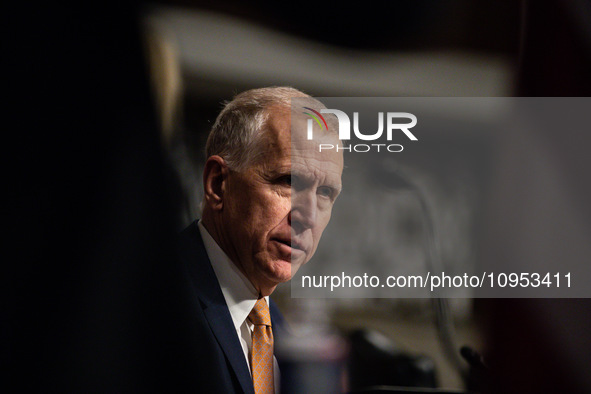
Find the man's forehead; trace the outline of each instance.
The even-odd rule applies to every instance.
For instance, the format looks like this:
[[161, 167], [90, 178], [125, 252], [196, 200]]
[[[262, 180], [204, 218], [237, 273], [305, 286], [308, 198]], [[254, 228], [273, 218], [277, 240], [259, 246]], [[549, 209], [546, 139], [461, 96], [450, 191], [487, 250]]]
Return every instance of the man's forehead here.
[[299, 179], [305, 179], [312, 183], [319, 183], [323, 185], [328, 185], [337, 190], [341, 190], [341, 185], [342, 167], [335, 163], [317, 162], [317, 161], [302, 159], [304, 160], [299, 160], [296, 155], [291, 162], [290, 170], [291, 174]]
[[[311, 178], [322, 178], [323, 182], [327, 182], [335, 186], [339, 186], [341, 182], [341, 177], [343, 169], [343, 153], [334, 151], [330, 152], [319, 152], [318, 146], [318, 142], [314, 140], [310, 141], [306, 139], [296, 138], [291, 141], [292, 148], [290, 152], [292, 172], [297, 172], [300, 176], [307, 172]], [[334, 143], [333, 139], [329, 139]]]
[[[275, 105], [268, 108], [268, 115], [266, 125], [267, 130], [274, 130], [281, 133], [290, 133], [292, 140], [301, 136], [307, 136], [308, 120], [312, 118], [306, 114], [311, 111], [299, 104], [290, 108], [282, 105]], [[336, 129], [330, 117], [325, 117], [328, 125], [328, 131], [326, 128], [322, 129], [318, 124], [313, 122], [312, 126], [314, 131], [314, 137], [318, 136], [323, 136], [327, 134], [332, 135], [338, 135], [338, 126]], [[318, 109], [324, 108], [321, 104], [314, 100]]]
[[343, 152], [329, 151], [320, 152], [318, 144], [327, 143], [338, 145], [342, 145], [338, 138], [338, 134], [334, 132], [325, 130], [314, 129], [313, 138], [309, 140], [307, 130], [307, 119], [305, 115], [281, 106], [277, 106], [270, 109], [265, 140], [268, 149], [276, 150], [276, 153], [280, 153], [283, 159], [292, 159], [300, 165], [308, 163], [315, 168], [320, 168], [323, 166], [331, 167], [333, 173], [336, 167], [341, 173], [343, 165]]

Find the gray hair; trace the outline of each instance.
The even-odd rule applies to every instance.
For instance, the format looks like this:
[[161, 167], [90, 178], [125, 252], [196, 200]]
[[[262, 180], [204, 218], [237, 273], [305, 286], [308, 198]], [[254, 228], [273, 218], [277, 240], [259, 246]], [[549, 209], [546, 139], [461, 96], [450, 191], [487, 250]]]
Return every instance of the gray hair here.
[[235, 96], [232, 101], [226, 103], [216, 120], [209, 135], [206, 145], [206, 156], [219, 155], [225, 160], [229, 168], [238, 171], [243, 170], [253, 163], [265, 147], [259, 143], [266, 129], [271, 107], [282, 107], [289, 110], [291, 106], [291, 97], [310, 98], [310, 96], [294, 88], [288, 87], [266, 87], [243, 92]]

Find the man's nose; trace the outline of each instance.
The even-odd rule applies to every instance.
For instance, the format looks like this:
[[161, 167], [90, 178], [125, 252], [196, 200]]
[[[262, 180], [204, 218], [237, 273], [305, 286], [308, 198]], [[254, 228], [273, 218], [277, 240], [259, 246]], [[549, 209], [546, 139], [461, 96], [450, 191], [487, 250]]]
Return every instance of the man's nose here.
[[316, 194], [311, 191], [299, 191], [292, 194], [292, 205], [289, 219], [291, 226], [297, 231], [312, 228], [316, 222], [317, 218], [317, 203]]

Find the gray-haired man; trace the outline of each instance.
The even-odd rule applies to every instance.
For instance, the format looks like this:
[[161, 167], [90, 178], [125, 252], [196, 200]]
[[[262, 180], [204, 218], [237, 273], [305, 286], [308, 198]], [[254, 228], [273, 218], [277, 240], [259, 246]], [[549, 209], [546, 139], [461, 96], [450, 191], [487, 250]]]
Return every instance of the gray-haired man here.
[[[196, 327], [204, 347], [203, 356], [209, 360], [197, 374], [204, 390], [222, 392], [268, 393], [278, 390], [278, 373], [276, 361], [272, 358], [273, 335], [281, 324], [281, 316], [268, 298], [279, 283], [290, 280], [295, 271], [313, 256], [323, 231], [330, 219], [333, 204], [340, 192], [343, 163], [342, 153], [335, 150], [319, 152], [318, 143], [339, 144], [337, 133], [317, 130], [315, 140], [308, 140], [306, 131], [307, 117], [291, 106], [291, 98], [305, 100], [307, 106], [323, 107], [321, 103], [293, 88], [275, 87], [251, 90], [237, 95], [220, 113], [209, 136], [206, 149], [207, 157], [203, 174], [204, 196], [202, 217], [183, 232], [181, 250], [195, 293]], [[253, 311], [270, 307], [271, 318], [260, 331]]]

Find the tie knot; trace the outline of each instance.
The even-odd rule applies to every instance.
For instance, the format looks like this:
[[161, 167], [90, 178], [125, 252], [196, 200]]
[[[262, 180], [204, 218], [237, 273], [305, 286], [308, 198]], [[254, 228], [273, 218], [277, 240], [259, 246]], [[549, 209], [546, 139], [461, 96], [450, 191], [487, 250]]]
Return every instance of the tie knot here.
[[261, 298], [262, 299], [258, 299], [248, 317], [251, 322], [255, 325], [260, 325], [271, 326], [271, 321], [269, 308], [265, 299]]

